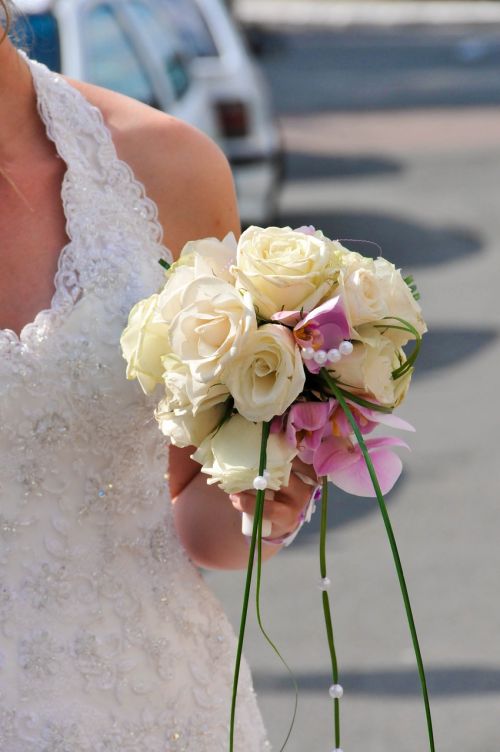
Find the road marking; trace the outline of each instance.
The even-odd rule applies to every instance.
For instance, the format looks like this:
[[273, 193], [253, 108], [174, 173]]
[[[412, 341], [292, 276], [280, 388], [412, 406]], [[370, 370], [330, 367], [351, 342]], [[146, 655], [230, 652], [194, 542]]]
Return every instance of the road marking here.
[[500, 147], [500, 107], [455, 107], [352, 113], [312, 113], [282, 117], [280, 121], [287, 150], [315, 155], [380, 154], [430, 153], [434, 152], [477, 151]]
[[500, 23], [500, 4], [481, 0], [474, 2], [435, 1], [429, 0], [422, 2], [409, 1], [405, 2], [330, 2], [323, 0], [236, 0], [235, 7], [236, 15], [244, 22], [277, 25], [321, 26], [342, 27], [353, 25], [380, 25], [384, 26], [414, 24]]

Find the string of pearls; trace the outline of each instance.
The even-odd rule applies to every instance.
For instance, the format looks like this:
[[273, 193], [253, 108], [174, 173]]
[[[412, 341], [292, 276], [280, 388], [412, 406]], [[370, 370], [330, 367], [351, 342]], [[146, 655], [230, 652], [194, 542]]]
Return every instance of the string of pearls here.
[[327, 363], [337, 363], [344, 357], [350, 355], [353, 351], [353, 344], [348, 340], [343, 340], [340, 344], [338, 348], [333, 348], [327, 351], [320, 349], [316, 350], [312, 347], [304, 347], [301, 352], [303, 360], [314, 360], [315, 363], [321, 366], [325, 365]]

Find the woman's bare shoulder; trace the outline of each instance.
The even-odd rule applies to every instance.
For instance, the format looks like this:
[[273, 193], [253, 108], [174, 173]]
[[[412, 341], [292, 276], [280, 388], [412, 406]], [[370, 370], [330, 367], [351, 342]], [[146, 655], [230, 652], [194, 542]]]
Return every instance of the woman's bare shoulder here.
[[230, 231], [238, 235], [239, 223], [233, 180], [227, 160], [217, 145], [197, 129], [169, 115], [120, 94], [88, 84], [71, 80], [70, 83], [82, 93], [88, 101], [100, 110], [112, 136], [119, 157], [130, 165], [135, 175], [144, 185], [148, 195], [158, 206], [160, 221], [164, 227], [165, 243], [176, 254], [188, 240], [208, 236], [222, 237]]

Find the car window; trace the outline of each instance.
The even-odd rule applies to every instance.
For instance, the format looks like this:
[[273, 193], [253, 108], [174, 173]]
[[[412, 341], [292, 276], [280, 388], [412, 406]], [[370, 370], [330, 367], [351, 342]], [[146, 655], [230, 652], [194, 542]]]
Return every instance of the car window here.
[[164, 70], [168, 76], [175, 97], [178, 101], [185, 95], [190, 85], [190, 79], [186, 64], [180, 51], [181, 43], [168, 27], [167, 18], [161, 8], [157, 6], [153, 12], [150, 5], [139, 0], [130, 0], [129, 9], [134, 19], [134, 25], [140, 27], [148, 42], [162, 59]]
[[103, 3], [86, 12], [82, 19], [82, 36], [84, 51], [84, 63], [85, 79], [91, 83], [119, 92], [153, 106], [157, 106], [155, 92], [148, 75], [128, 35], [121, 25], [111, 6]]
[[220, 53], [208, 26], [195, 0], [157, 0], [164, 6], [168, 13], [172, 24], [176, 32], [183, 41], [192, 56], [197, 57], [218, 57]]
[[30, 57], [48, 66], [52, 71], [61, 72], [61, 56], [58, 23], [52, 12], [33, 14], [19, 14], [15, 19], [12, 30], [11, 36], [29, 53]]

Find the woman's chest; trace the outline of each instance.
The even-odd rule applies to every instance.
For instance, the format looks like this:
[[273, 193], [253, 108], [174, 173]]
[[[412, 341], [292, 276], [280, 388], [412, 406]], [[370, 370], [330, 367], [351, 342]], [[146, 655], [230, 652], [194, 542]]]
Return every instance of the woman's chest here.
[[34, 165], [32, 170], [12, 177], [12, 185], [5, 180], [0, 183], [0, 198], [2, 209], [0, 216], [0, 329], [11, 329], [18, 334], [25, 324], [32, 321], [40, 310], [49, 307], [54, 291], [54, 280], [61, 252], [67, 243], [66, 219], [61, 200], [61, 188], [65, 167], [61, 160], [55, 158], [47, 164]]

